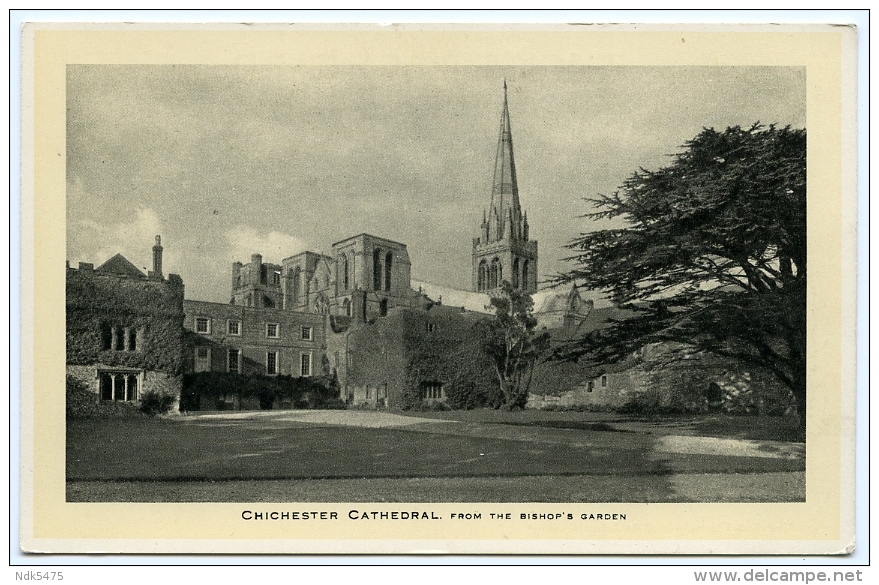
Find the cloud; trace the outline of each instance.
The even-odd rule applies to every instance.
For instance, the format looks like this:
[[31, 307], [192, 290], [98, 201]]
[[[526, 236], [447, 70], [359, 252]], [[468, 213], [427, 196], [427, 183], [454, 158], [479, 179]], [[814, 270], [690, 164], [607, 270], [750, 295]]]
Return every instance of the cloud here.
[[106, 218], [100, 218], [80, 220], [68, 253], [75, 258], [98, 264], [102, 263], [117, 253], [120, 253], [140, 268], [151, 267], [151, 251], [155, 236], [162, 234], [162, 224], [155, 210], [145, 207], [136, 207], [129, 221], [106, 222]]
[[260, 253], [265, 261], [279, 264], [282, 259], [306, 250], [307, 246], [305, 242], [293, 236], [276, 231], [271, 231], [267, 234], [261, 233], [250, 226], [236, 225], [227, 234], [229, 245], [229, 257], [234, 261], [249, 262], [250, 256], [255, 253]]

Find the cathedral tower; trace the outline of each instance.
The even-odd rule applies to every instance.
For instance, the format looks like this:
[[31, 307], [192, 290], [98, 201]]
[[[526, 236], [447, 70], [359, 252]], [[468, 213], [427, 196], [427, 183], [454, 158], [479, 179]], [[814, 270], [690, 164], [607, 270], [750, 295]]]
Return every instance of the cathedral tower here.
[[529, 230], [527, 214], [523, 215], [520, 205], [507, 99], [507, 87], [504, 81], [504, 99], [489, 210], [483, 212], [483, 219], [480, 229], [480, 237], [474, 238], [472, 257], [472, 288], [478, 292], [489, 292], [500, 287], [505, 280], [511, 283], [514, 288], [533, 294], [537, 289], [537, 267], [538, 247], [536, 241], [529, 240]]

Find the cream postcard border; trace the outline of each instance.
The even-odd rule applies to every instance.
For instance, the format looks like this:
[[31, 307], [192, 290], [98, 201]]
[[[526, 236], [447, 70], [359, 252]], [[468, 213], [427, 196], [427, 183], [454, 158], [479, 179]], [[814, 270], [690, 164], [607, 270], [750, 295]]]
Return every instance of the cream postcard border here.
[[[22, 131], [21, 546], [31, 552], [281, 553], [778, 554], [836, 554], [851, 551], [854, 544], [855, 282], [856, 195], [855, 56], [856, 33], [852, 27], [740, 25], [447, 26], [235, 25], [29, 25], [23, 31]], [[763, 504], [358, 504], [356, 508], [383, 511], [419, 508], [447, 518], [450, 512], [577, 512], [604, 510], [627, 513], [627, 521], [608, 525], [587, 523], [542, 524], [528, 521], [484, 521], [463, 526], [453, 521], [412, 522], [347, 520], [348, 504], [259, 504], [259, 509], [338, 512], [340, 520], [331, 522], [245, 522], [240, 519], [248, 504], [98, 504], [65, 502], [64, 328], [65, 204], [65, 66], [69, 63], [151, 63], [351, 65], [615, 65], [620, 66], [733, 65], [802, 66], [807, 68], [809, 285], [808, 292], [808, 343], [809, 409], [805, 503]]]

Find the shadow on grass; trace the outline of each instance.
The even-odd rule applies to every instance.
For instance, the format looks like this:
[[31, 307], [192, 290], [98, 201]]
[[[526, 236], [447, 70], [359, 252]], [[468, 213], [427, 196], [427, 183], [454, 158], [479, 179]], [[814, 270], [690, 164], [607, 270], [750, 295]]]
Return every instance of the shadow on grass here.
[[500, 421], [496, 423], [505, 425], [554, 428], [559, 429], [569, 429], [604, 432], [627, 433], [635, 432], [630, 430], [617, 428], [606, 423], [600, 422], [593, 423], [573, 421], [555, 421], [548, 420], [544, 421], [530, 421], [526, 422], [510, 421]]

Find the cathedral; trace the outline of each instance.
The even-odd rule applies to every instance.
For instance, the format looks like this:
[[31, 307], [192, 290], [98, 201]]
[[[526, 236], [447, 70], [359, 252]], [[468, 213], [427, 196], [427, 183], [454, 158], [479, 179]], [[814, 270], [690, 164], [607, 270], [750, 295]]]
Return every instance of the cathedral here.
[[[421, 302], [419, 293], [412, 288], [409, 257], [406, 244], [367, 234], [360, 234], [333, 244], [330, 255], [307, 251], [283, 259], [281, 264], [264, 263], [261, 254], [253, 254], [249, 263], [233, 263], [231, 304], [257, 308], [281, 309], [371, 320], [383, 316], [394, 307], [415, 307]], [[504, 96], [489, 205], [479, 228], [479, 236], [472, 241], [472, 292], [480, 293], [477, 303], [488, 304], [486, 295], [499, 289], [505, 279], [515, 288], [531, 294], [537, 292], [538, 242], [529, 239], [529, 224], [520, 204], [506, 85], [504, 81]]]
[[[248, 263], [236, 262], [232, 265], [230, 302], [218, 303], [183, 298], [182, 280], [174, 274], [165, 279], [162, 270], [162, 249], [158, 239], [153, 251], [154, 270], [145, 275], [119, 254], [98, 268], [82, 263], [78, 269], [68, 267], [68, 372], [94, 391], [98, 401], [137, 401], [143, 392], [158, 391], [183, 396], [185, 376], [220, 375], [281, 376], [337, 380], [344, 403], [388, 407], [406, 406], [405, 396], [427, 401], [444, 401], [465, 367], [494, 379], [487, 366], [466, 362], [479, 352], [465, 346], [474, 339], [473, 327], [490, 313], [490, 297], [505, 281], [522, 291], [537, 296], [538, 244], [530, 238], [528, 220], [520, 205], [506, 84], [504, 94], [492, 185], [477, 237], [472, 241], [472, 290], [464, 291], [411, 282], [409, 255], [405, 243], [364, 233], [333, 243], [330, 254], [305, 251], [271, 264], [255, 252]], [[202, 410], [265, 408], [252, 397], [234, 393], [195, 397], [188, 407]], [[577, 290], [552, 294], [543, 302], [552, 308], [583, 306]], [[131, 291], [144, 291], [155, 289], [155, 300], [143, 299], [131, 306]], [[436, 347], [453, 348], [437, 354]]]

